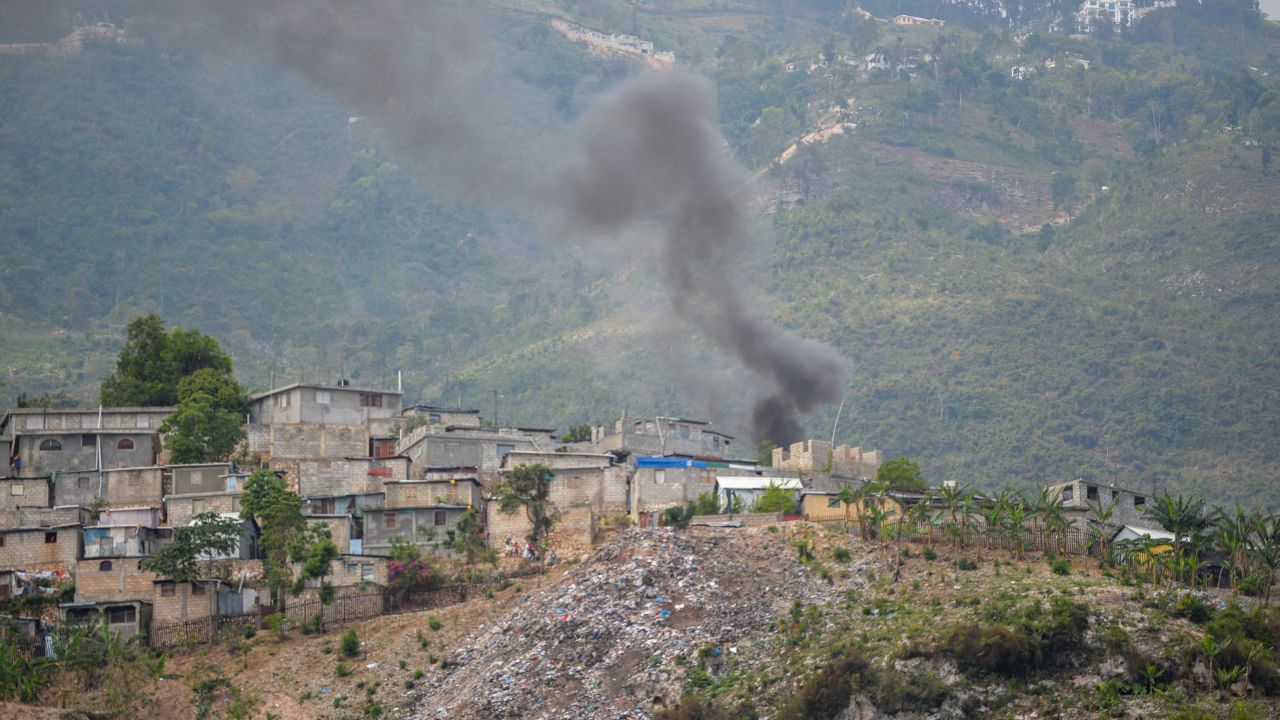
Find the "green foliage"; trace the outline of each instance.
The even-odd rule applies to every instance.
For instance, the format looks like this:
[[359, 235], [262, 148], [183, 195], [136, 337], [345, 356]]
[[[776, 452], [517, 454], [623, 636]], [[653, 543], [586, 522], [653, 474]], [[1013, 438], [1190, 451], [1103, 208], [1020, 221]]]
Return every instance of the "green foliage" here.
[[946, 650], [955, 656], [962, 669], [987, 672], [1005, 676], [1020, 676], [1070, 660], [1072, 653], [1082, 646], [1089, 619], [1088, 607], [1065, 598], [1056, 598], [1047, 614], [1035, 603], [1005, 620], [1008, 625], [991, 622], [961, 625], [954, 628], [944, 640]]
[[848, 650], [807, 679], [793, 698], [780, 708], [777, 716], [783, 720], [828, 720], [835, 718], [847, 709], [854, 690], [855, 682], [868, 668], [868, 661], [856, 650]]
[[894, 489], [906, 489], [923, 490], [926, 486], [918, 464], [905, 457], [901, 457], [883, 462], [876, 471], [876, 482], [883, 487]]
[[1051, 562], [1051, 569], [1054, 574], [1059, 575], [1070, 575], [1070, 562], [1065, 558], [1057, 558]]
[[163, 545], [150, 557], [143, 559], [140, 565], [142, 570], [151, 572], [180, 583], [210, 577], [214, 568], [209, 561], [215, 558], [229, 555], [239, 547], [242, 521], [208, 512], [193, 516], [190, 525], [174, 528], [171, 541]]
[[342, 636], [340, 642], [340, 649], [344, 657], [351, 658], [355, 657], [359, 653], [360, 647], [360, 641], [355, 629], [348, 629]]
[[588, 424], [580, 424], [570, 427], [568, 432], [561, 436], [561, 442], [569, 443], [576, 442], [586, 442], [591, 440], [592, 434], [592, 427]]
[[232, 367], [231, 357], [223, 351], [216, 340], [195, 330], [185, 330], [176, 326], [166, 333], [164, 321], [156, 314], [137, 317], [129, 323], [126, 340], [117, 360], [115, 370], [102, 383], [100, 403], [110, 406], [172, 406], [179, 402], [179, 383], [202, 368], [230, 378]]
[[496, 497], [500, 510], [505, 514], [513, 514], [523, 507], [531, 525], [531, 529], [527, 539], [539, 548], [559, 515], [549, 500], [550, 484], [554, 476], [550, 469], [541, 464], [516, 466], [496, 487]]
[[299, 544], [306, 532], [307, 524], [301, 512], [301, 498], [286, 487], [282, 478], [269, 469], [261, 468], [252, 474], [245, 483], [241, 499], [241, 518], [255, 519], [261, 530], [260, 546], [264, 555], [264, 566], [267, 583], [277, 595], [294, 582], [289, 562], [293, 559], [301, 560]]
[[473, 565], [481, 561], [496, 562], [496, 552], [487, 547], [484, 537], [484, 525], [475, 509], [469, 508], [459, 519], [451, 536], [441, 545], [462, 554], [468, 564]]
[[765, 490], [756, 501], [752, 511], [762, 513], [773, 513], [777, 512], [790, 513], [795, 511], [797, 500], [796, 491], [785, 489], [781, 486], [771, 481]]
[[[335, 596], [335, 591], [326, 578], [331, 574], [333, 561], [338, 558], [339, 552], [331, 537], [330, 530], [326, 525], [307, 525], [304, 530], [295, 534], [288, 546], [290, 560], [296, 563], [300, 563], [294, 580], [293, 589], [294, 596], [300, 594], [309, 582], [317, 583], [320, 590], [319, 597], [323, 604], [331, 604]], [[322, 618], [323, 613], [317, 613], [316, 618]]]

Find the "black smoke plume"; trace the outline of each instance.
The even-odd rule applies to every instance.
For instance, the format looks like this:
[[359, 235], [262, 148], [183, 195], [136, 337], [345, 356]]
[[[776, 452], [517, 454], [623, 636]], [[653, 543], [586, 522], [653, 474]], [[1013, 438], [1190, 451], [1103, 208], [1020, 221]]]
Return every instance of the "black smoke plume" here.
[[[659, 259], [661, 276], [677, 314], [750, 373], [755, 385], [745, 393], [752, 403], [751, 437], [786, 444], [804, 437], [800, 416], [839, 399], [847, 364], [830, 345], [796, 336], [770, 321], [757, 294], [741, 289], [753, 283], [735, 272], [747, 251], [757, 245], [744, 201], [751, 188], [749, 175], [729, 157], [726, 143], [717, 126], [714, 86], [704, 78], [683, 72], [650, 73], [627, 81], [592, 102], [575, 136], [532, 152], [486, 131], [486, 117], [502, 102], [485, 91], [494, 87], [488, 54], [492, 41], [475, 11], [455, 6], [399, 0], [220, 0], [185, 4], [182, 20], [224, 51], [252, 53], [285, 70], [303, 76], [385, 129], [395, 146], [446, 175], [468, 195], [487, 205], [533, 213], [548, 235], [635, 237], [630, 231], [657, 223], [650, 250]], [[536, 158], [556, 157], [558, 170], [538, 173], [530, 169]], [[168, 0], [156, 10], [170, 13], [179, 3]]]

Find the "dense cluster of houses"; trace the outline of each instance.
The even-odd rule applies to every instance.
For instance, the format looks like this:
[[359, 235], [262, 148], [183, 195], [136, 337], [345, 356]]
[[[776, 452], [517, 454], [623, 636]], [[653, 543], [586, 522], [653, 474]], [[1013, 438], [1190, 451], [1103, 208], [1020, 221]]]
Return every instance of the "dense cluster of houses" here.
[[[796, 502], [789, 514], [819, 522], [843, 520], [847, 510], [837, 497], [843, 485], [859, 486], [877, 473], [880, 453], [812, 439], [774, 450], [770, 465], [761, 464], [734, 438], [702, 421], [670, 417], [621, 418], [611, 426], [593, 427], [590, 438], [567, 443], [550, 428], [497, 427], [484, 423], [478, 410], [404, 404], [401, 391], [356, 387], [342, 380], [335, 384], [296, 383], [251, 396], [243, 455], [276, 471], [301, 498], [307, 522], [325, 525], [339, 550], [329, 578], [341, 590], [386, 585], [389, 549], [399, 539], [430, 553], [449, 554], [444, 546], [466, 513], [476, 512], [490, 547], [500, 550], [521, 543], [531, 528], [525, 513], [503, 514], [492, 499], [496, 484], [518, 466], [540, 464], [551, 470], [550, 499], [559, 516], [546, 544], [561, 557], [576, 557], [591, 547], [599, 528], [623, 519], [653, 527], [667, 510], [713, 495], [721, 512], [748, 513], [771, 485], [793, 491]], [[75, 598], [60, 605], [60, 619], [68, 623], [102, 620], [126, 636], [158, 626], [254, 611], [267, 604], [257, 525], [239, 517], [241, 494], [250, 470], [229, 462], [194, 465], [168, 464], [159, 427], [172, 408], [117, 407], [93, 409], [13, 409], [0, 418], [0, 446], [11, 461], [0, 483], [0, 595], [46, 592], [61, 579], [74, 579]], [[205, 512], [233, 518], [242, 525], [238, 547], [218, 559], [217, 579], [178, 583], [142, 569], [140, 563]], [[1084, 519], [1099, 494], [1124, 492], [1076, 481], [1059, 487], [1063, 501]], [[1125, 494], [1117, 518], [1140, 517], [1145, 499]], [[925, 494], [893, 493], [886, 498], [902, 512]]]

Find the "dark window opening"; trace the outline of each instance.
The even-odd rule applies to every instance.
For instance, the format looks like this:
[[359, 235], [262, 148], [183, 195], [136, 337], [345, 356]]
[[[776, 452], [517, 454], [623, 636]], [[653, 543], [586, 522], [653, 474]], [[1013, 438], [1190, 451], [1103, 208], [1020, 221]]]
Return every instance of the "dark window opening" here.
[[361, 407], [383, 407], [383, 398], [380, 394], [370, 393], [361, 393], [359, 401]]
[[113, 570], [112, 562], [108, 560], [104, 560], [99, 563], [99, 572], [109, 572]]
[[172, 597], [176, 595], [176, 586], [172, 583], [166, 583], [161, 585], [161, 597]]
[[1134, 509], [1143, 509], [1145, 506], [1145, 498], [1142, 496], [1134, 496]]
[[39, 450], [44, 451], [62, 451], [62, 444], [56, 439], [44, 439], [39, 445]]
[[1092, 501], [1098, 501], [1098, 488], [1094, 486], [1086, 486], [1086, 496], [1087, 500]]
[[55, 530], [55, 532], [45, 532], [45, 544], [56, 544], [58, 540], [58, 534]]
[[191, 590], [191, 594], [194, 596], [202, 596], [206, 594], [206, 590], [205, 586], [201, 583], [192, 583]]
[[90, 434], [83, 434], [81, 437], [82, 448], [87, 449], [92, 449], [97, 447], [97, 436]]
[[111, 607], [106, 610], [107, 624], [115, 624], [132, 623], [136, 622], [136, 609], [132, 606], [126, 606], [122, 607]]
[[447, 524], [447, 513], [444, 511], [434, 511], [434, 526], [443, 526]]
[[390, 529], [394, 529], [396, 526], [396, 515], [393, 513], [385, 513], [384, 518], [385, 528]]
[[123, 438], [125, 439], [120, 439], [117, 443], [117, 450], [135, 450], [135, 444], [133, 440], [128, 438]]

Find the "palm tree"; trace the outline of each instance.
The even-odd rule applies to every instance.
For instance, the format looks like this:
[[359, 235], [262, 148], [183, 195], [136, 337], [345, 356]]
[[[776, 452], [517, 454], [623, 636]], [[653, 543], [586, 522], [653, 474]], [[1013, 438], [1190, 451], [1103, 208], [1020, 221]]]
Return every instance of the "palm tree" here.
[[1010, 500], [1013, 491], [1006, 486], [982, 514], [985, 523], [988, 537], [998, 542], [1004, 533], [1006, 515], [1010, 505]]
[[1026, 523], [1034, 514], [1025, 499], [1019, 494], [1015, 494], [1009, 504], [1006, 514], [1006, 526], [1007, 532], [1016, 549], [1019, 560], [1024, 560]]
[[1089, 505], [1097, 521], [1097, 525], [1090, 525], [1090, 529], [1098, 540], [1103, 564], [1110, 560], [1109, 544], [1111, 532], [1108, 526], [1113, 515], [1119, 498], [1113, 495], [1112, 499], [1104, 506], [1099, 499]]
[[1269, 604], [1271, 589], [1274, 583], [1276, 570], [1280, 567], [1280, 516], [1273, 516], [1259, 523], [1249, 551], [1261, 566], [1263, 582], [1263, 604]]
[[958, 529], [957, 516], [957, 512], [962, 503], [964, 494], [967, 486], [960, 486], [953, 484], [945, 485], [938, 491], [938, 495], [942, 500], [947, 509], [949, 520], [947, 527], [948, 532], [958, 539], [957, 531]]
[[1221, 556], [1221, 565], [1218, 575], [1218, 586], [1221, 583], [1223, 569], [1227, 572], [1228, 582], [1233, 594], [1237, 593], [1240, 579], [1248, 574], [1249, 566], [1249, 550], [1250, 538], [1255, 534], [1260, 522], [1258, 517], [1244, 513], [1240, 506], [1236, 503], [1233, 514], [1229, 515], [1220, 508], [1215, 508], [1213, 515], [1215, 528], [1213, 535], [1214, 546]]
[[849, 516], [851, 507], [859, 501], [859, 491], [849, 484], [843, 484], [836, 496], [836, 498], [842, 503], [844, 512], [843, 519], [843, 532], [848, 535], [849, 525]]
[[1205, 529], [1209, 523], [1202, 499], [1192, 497], [1184, 498], [1180, 494], [1175, 498], [1166, 493], [1156, 499], [1155, 505], [1150, 511], [1153, 518], [1166, 530], [1174, 534], [1174, 567], [1181, 570], [1185, 542], [1193, 531]]

